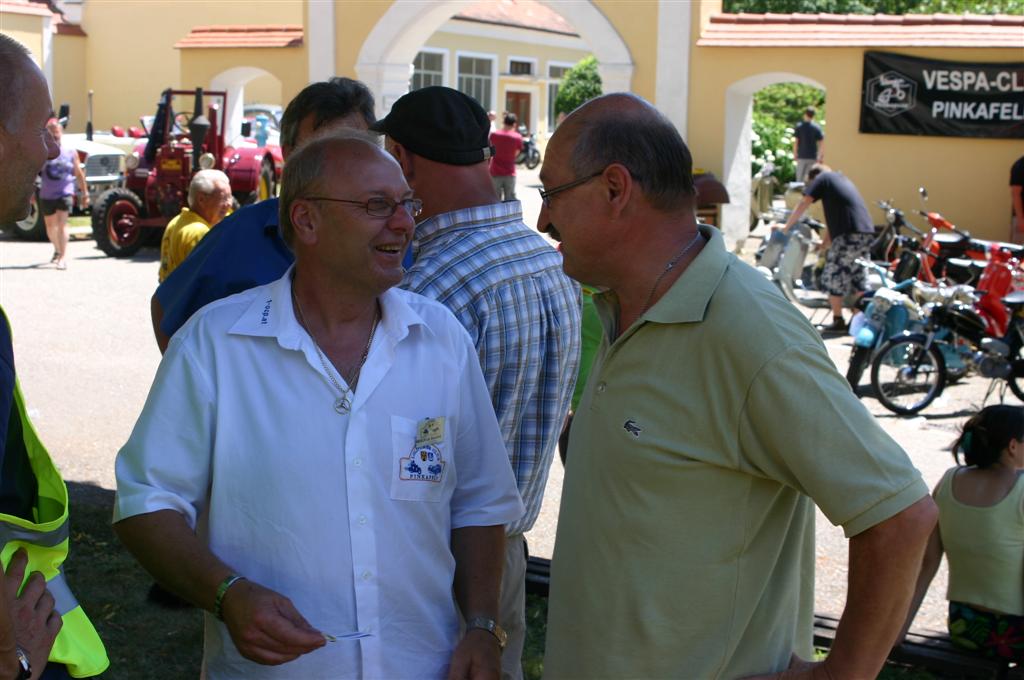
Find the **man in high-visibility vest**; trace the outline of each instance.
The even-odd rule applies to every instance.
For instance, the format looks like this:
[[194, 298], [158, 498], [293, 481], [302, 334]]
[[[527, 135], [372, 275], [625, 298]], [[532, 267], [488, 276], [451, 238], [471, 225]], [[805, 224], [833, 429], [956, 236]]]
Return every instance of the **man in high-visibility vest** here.
[[[28, 419], [22, 395], [16, 381], [10, 327], [0, 309], [0, 557], [5, 570], [3, 591], [0, 595], [0, 678], [51, 680], [90, 677], [103, 672], [109, 664], [102, 642], [66, 583], [61, 566], [67, 556], [69, 542], [68, 493], [64, 483]], [[46, 160], [54, 158], [60, 150], [44, 125], [51, 114], [51, 103], [44, 76], [20, 43], [0, 33], [0, 128], [0, 225], [24, 218], [28, 213], [36, 175]]]

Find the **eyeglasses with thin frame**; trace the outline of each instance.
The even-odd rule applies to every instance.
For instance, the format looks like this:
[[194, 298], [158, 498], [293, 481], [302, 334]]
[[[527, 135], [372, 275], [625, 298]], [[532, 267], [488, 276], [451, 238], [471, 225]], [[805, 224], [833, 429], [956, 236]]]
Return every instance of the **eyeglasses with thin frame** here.
[[347, 204], [362, 207], [369, 216], [387, 218], [393, 216], [399, 207], [403, 208], [414, 218], [420, 215], [422, 211], [422, 200], [415, 198], [408, 198], [396, 202], [384, 197], [373, 197], [364, 202], [355, 200], [313, 196], [302, 198], [312, 201], [326, 201]]
[[577, 179], [565, 184], [556, 187], [549, 190], [539, 189], [540, 195], [545, 208], [550, 208], [550, 200], [554, 195], [581, 185], [603, 174], [604, 168], [590, 175]]

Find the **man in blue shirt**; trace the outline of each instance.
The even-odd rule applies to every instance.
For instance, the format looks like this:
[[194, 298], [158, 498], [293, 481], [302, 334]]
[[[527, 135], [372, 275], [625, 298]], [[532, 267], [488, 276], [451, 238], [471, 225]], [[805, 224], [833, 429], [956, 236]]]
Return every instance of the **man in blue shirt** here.
[[813, 121], [817, 113], [814, 106], [808, 106], [805, 111], [803, 120], [795, 127], [793, 144], [794, 160], [796, 164], [796, 181], [801, 182], [810, 181], [808, 174], [813, 164], [822, 162], [824, 153], [824, 135], [821, 127]]
[[[295, 258], [278, 231], [278, 198], [272, 198], [239, 210], [221, 222], [216, 230], [212, 230], [156, 290], [151, 302], [151, 309], [154, 331], [161, 352], [165, 351], [170, 338], [199, 308], [213, 301], [278, 279]], [[345, 127], [366, 130], [374, 121], [373, 95], [363, 83], [348, 78], [336, 77], [306, 87], [290, 102], [282, 118], [281, 135], [282, 152], [286, 160], [290, 153], [313, 133], [328, 127]]]
[[569, 406], [579, 364], [581, 330], [579, 286], [562, 272], [561, 257], [537, 232], [523, 224], [521, 204], [518, 200], [498, 201], [486, 161], [493, 155], [487, 114], [474, 99], [449, 87], [427, 87], [404, 95], [372, 129], [386, 135], [385, 146], [399, 162], [409, 185], [424, 204], [411, 244], [413, 259], [400, 286], [441, 302], [454, 313], [474, 341], [526, 512], [521, 519], [506, 525], [506, 553], [502, 581], [499, 624], [507, 629], [507, 645], [502, 655], [502, 678], [514, 680], [522, 677], [521, 659], [525, 635], [525, 593], [526, 547], [523, 534], [532, 527], [540, 509], [551, 461]]

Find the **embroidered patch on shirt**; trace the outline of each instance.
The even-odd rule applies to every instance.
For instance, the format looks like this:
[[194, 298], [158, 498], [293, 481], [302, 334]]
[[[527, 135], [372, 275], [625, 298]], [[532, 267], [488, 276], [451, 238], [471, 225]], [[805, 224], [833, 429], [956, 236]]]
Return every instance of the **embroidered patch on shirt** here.
[[441, 451], [438, 446], [431, 444], [424, 445], [417, 443], [408, 457], [400, 458], [400, 464], [399, 475], [401, 480], [408, 481], [423, 481], [439, 483], [443, 480], [446, 463], [442, 458]]
[[623, 429], [634, 437], [639, 438], [642, 429], [633, 419], [627, 419], [623, 424]]

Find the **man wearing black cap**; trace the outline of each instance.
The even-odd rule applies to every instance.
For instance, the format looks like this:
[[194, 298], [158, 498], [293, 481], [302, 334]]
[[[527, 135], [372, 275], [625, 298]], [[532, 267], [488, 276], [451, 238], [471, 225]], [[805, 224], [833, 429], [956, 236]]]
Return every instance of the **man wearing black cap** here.
[[401, 287], [433, 298], [448, 306], [473, 337], [526, 511], [521, 519], [506, 526], [506, 556], [502, 584], [500, 625], [507, 628], [508, 640], [502, 659], [504, 678], [521, 678], [521, 658], [525, 632], [525, 585], [526, 551], [522, 534], [530, 529], [538, 514], [554, 449], [570, 402], [578, 364], [581, 333], [579, 287], [562, 272], [560, 255], [540, 236], [524, 224], [519, 201], [498, 202], [486, 162], [493, 154], [487, 113], [473, 98], [447, 87], [428, 87], [410, 93], [397, 100], [388, 116], [370, 128], [386, 135], [386, 147], [400, 163], [408, 183], [423, 202], [422, 221], [417, 224], [412, 243], [413, 263], [406, 274]]

